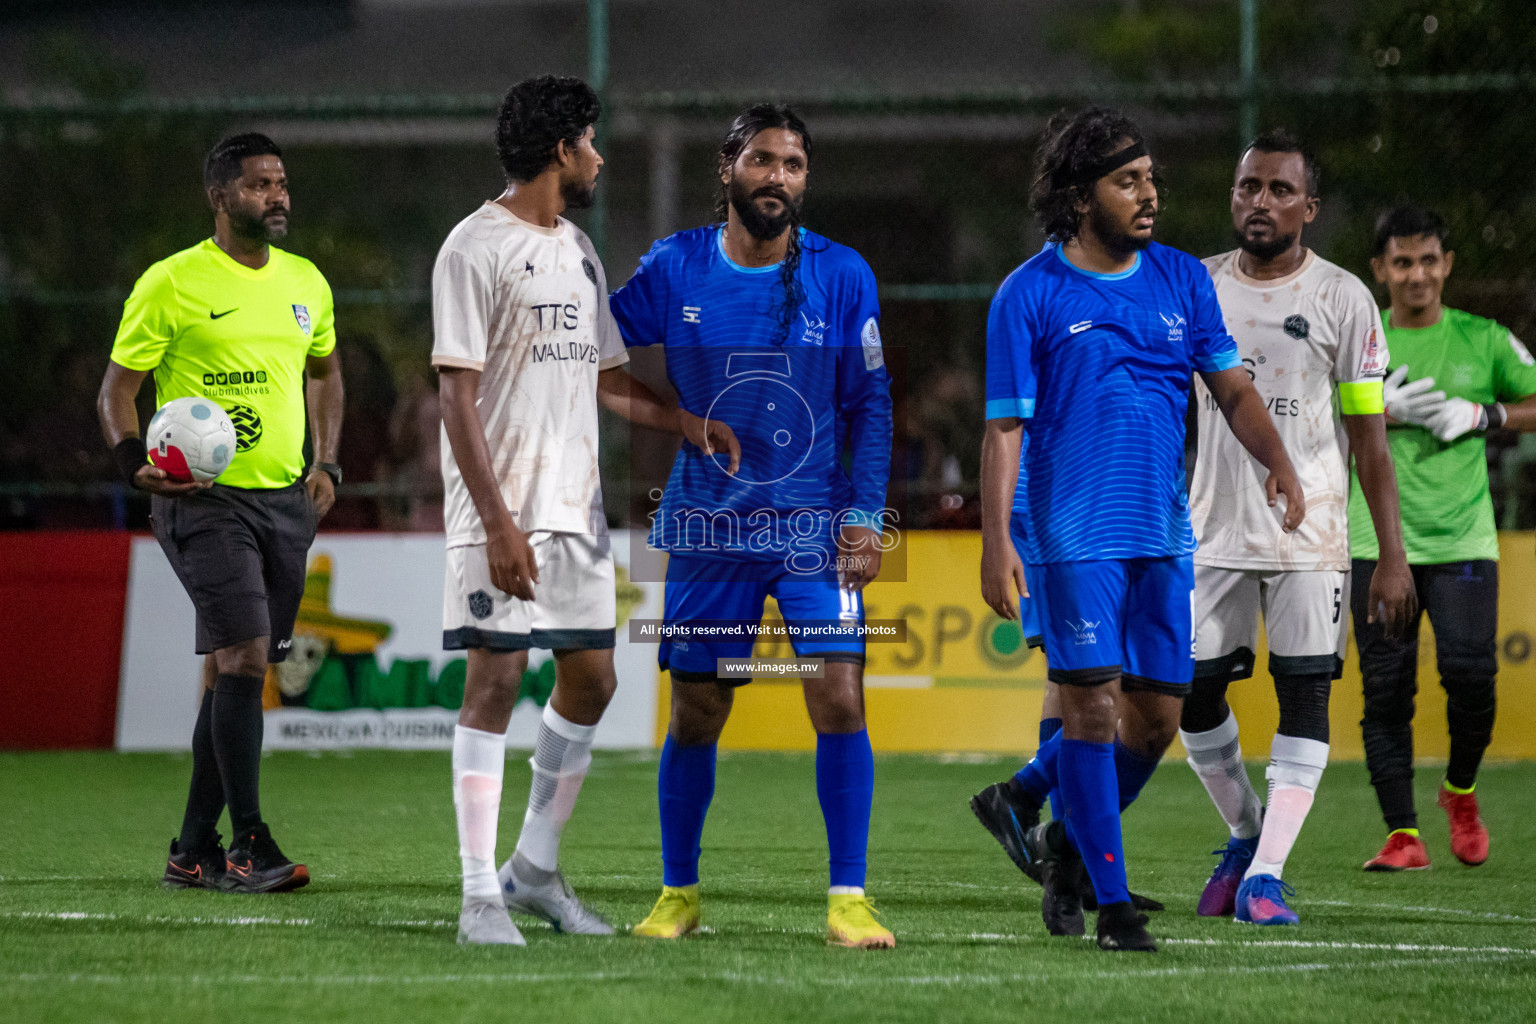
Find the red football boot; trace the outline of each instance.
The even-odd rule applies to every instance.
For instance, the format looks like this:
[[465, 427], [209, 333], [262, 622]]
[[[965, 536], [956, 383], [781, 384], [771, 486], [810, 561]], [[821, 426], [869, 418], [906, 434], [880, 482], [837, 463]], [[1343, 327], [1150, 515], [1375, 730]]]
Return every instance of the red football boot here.
[[1421, 839], [1404, 831], [1400, 830], [1390, 833], [1386, 843], [1378, 855], [1364, 864], [1364, 871], [1395, 871], [1428, 869], [1430, 865], [1427, 849]]
[[1489, 848], [1489, 839], [1487, 831], [1480, 818], [1478, 804], [1474, 793], [1454, 793], [1441, 786], [1438, 796], [1439, 806], [1445, 810], [1449, 820], [1451, 839], [1451, 850], [1458, 860], [1469, 866], [1479, 866], [1487, 860]]

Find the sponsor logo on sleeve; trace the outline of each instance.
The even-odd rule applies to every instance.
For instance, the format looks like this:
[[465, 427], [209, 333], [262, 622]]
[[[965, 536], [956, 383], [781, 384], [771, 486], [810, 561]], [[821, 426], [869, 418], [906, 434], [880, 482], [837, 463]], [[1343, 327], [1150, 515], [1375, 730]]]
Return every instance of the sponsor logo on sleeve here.
[[882, 344], [877, 322], [874, 317], [870, 317], [866, 322], [861, 332], [861, 342], [866, 370], [872, 371], [884, 365]]
[[1368, 329], [1363, 349], [1359, 377], [1383, 376], [1386, 372], [1388, 356], [1387, 348], [1382, 342], [1381, 334], [1377, 326], [1372, 324]]

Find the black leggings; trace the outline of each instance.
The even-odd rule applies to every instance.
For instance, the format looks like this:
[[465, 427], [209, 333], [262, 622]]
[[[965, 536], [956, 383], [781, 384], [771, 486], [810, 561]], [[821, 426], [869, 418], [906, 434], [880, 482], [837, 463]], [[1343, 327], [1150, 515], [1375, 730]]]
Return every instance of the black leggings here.
[[[1427, 614], [1435, 636], [1437, 668], [1447, 697], [1447, 716], [1452, 748], [1445, 780], [1457, 787], [1470, 788], [1492, 734], [1496, 705], [1497, 561], [1479, 560], [1411, 567], [1420, 607]], [[1353, 563], [1351, 608], [1364, 685], [1364, 716], [1361, 723], [1368, 769], [1389, 829], [1417, 827], [1412, 791], [1413, 763], [1412, 721], [1416, 706], [1419, 619], [1415, 619], [1406, 642], [1388, 639], [1381, 624], [1367, 623], [1370, 581], [1377, 562], [1357, 559]]]

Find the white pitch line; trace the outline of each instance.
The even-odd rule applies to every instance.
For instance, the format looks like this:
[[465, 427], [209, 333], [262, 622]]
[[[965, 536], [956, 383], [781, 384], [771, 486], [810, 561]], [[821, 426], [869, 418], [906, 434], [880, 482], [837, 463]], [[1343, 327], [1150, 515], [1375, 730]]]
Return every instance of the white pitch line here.
[[[398, 919], [365, 921], [323, 921], [311, 918], [285, 918], [254, 916], [225, 917], [179, 917], [164, 915], [133, 915], [68, 911], [54, 912], [0, 912], [0, 918], [62, 921], [114, 921], [156, 924], [215, 925], [238, 927], [264, 926], [337, 928], [388, 927], [444, 928], [455, 926], [457, 921], [445, 919]], [[1379, 951], [1405, 953], [1449, 953], [1463, 955], [1536, 956], [1536, 948], [1505, 946], [1475, 946], [1416, 943], [1380, 943], [1338, 940], [1241, 939], [1193, 937], [1158, 939], [1162, 944], [1210, 947], [1264, 948], [1317, 950]], [[954, 933], [902, 932], [903, 936], [913, 940], [1010, 942], [1040, 944], [1051, 941], [1044, 935], [988, 932]], [[743, 933], [766, 933], [820, 935], [823, 930], [812, 928], [779, 927], [746, 929]], [[716, 929], [706, 926], [700, 932], [715, 933]]]
[[[145, 975], [120, 975], [77, 973], [22, 973], [0, 976], [0, 980], [23, 984], [91, 984], [95, 985], [166, 984], [179, 987], [237, 984], [300, 986], [362, 986], [464, 984], [545, 984], [653, 982], [657, 976], [652, 972], [599, 972], [396, 975]], [[797, 986], [849, 988], [898, 985], [917, 987], [1028, 984], [1059, 980], [1063, 972], [884, 976], [852, 977], [842, 974], [813, 977], [795, 977], [726, 971], [667, 974], [668, 984], [724, 982], [780, 988]], [[1506, 961], [1512, 957], [1497, 955], [1441, 958], [1400, 958], [1370, 962], [1316, 962], [1284, 965], [1182, 966], [1090, 972], [1087, 977], [1107, 980], [1144, 978], [1325, 972], [1335, 970], [1392, 969], [1417, 966], [1445, 967]], [[1070, 971], [1070, 977], [1083, 978], [1082, 972]]]

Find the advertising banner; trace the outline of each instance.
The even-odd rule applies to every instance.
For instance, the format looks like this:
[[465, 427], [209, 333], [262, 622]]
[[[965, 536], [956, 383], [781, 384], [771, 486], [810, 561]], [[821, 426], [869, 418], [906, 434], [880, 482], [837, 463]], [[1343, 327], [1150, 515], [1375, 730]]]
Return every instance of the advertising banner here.
[[[463, 693], [466, 662], [463, 653], [442, 650], [442, 593], [446, 555], [442, 535], [321, 535], [311, 550], [307, 578], [288, 660], [269, 669], [264, 701], [267, 708], [264, 744], [267, 749], [333, 749], [344, 748], [449, 749]], [[196, 717], [202, 659], [192, 653], [194, 615], [190, 602], [153, 538], [135, 538], [131, 549], [116, 741], [120, 750], [185, 749]], [[622, 531], [613, 534], [620, 624], [615, 657], [619, 688], [597, 732], [596, 745], [613, 749], [651, 745], [657, 678], [654, 646], [629, 644], [623, 624], [630, 615], [660, 617], [660, 585], [631, 583], [628, 572], [631, 535]], [[534, 651], [508, 734], [508, 746], [532, 747], [540, 710], [554, 684], [554, 663], [548, 652]]]

